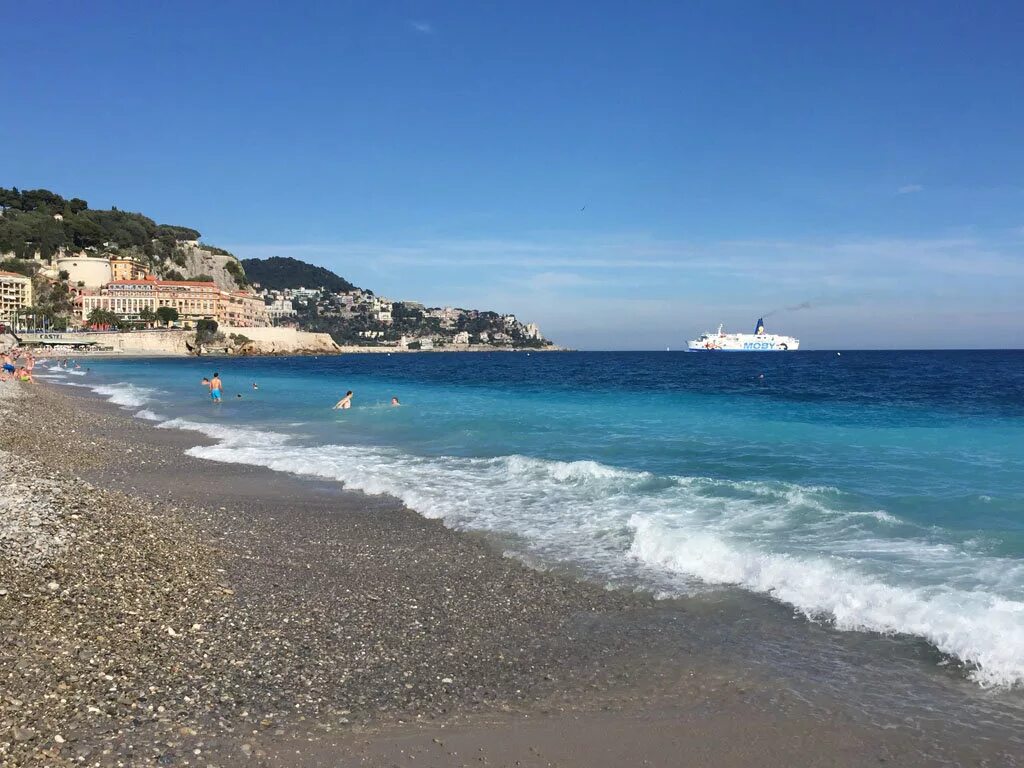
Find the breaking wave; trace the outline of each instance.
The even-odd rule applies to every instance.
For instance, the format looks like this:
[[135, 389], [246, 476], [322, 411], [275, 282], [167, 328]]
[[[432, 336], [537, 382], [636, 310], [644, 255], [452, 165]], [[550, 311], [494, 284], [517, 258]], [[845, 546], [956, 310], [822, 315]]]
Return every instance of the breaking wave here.
[[936, 542], [926, 530], [882, 510], [864, 509], [832, 487], [659, 475], [616, 468], [592, 461], [552, 461], [517, 455], [492, 458], [420, 457], [389, 448], [299, 444], [295, 437], [271, 431], [174, 419], [158, 426], [198, 431], [218, 441], [215, 445], [191, 448], [190, 455], [217, 461], [263, 466], [275, 470], [335, 480], [364, 493], [394, 495], [415, 511], [459, 529], [496, 532], [517, 542], [517, 552], [549, 562], [571, 562], [609, 583], [641, 583], [661, 593], [681, 595], [716, 586], [737, 586], [782, 601], [810, 619], [831, 621], [837, 628], [918, 636], [965, 664], [973, 678], [983, 685], [1013, 686], [1024, 683], [1024, 562], [980, 553], [963, 544]]

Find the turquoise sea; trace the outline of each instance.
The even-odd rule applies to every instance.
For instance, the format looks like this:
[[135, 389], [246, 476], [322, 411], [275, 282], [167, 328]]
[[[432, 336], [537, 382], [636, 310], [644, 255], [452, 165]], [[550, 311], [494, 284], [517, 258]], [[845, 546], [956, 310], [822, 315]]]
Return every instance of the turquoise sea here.
[[[39, 371], [47, 381], [88, 387], [145, 420], [204, 433], [219, 442], [190, 452], [215, 461], [247, 463], [337, 481], [353, 489], [394, 495], [423, 515], [440, 519], [453, 528], [492, 533], [508, 550], [538, 566], [567, 566], [597, 581], [675, 597], [737, 588], [766, 596], [809, 618], [843, 630], [916, 637], [932, 645], [940, 664], [958, 665], [963, 676], [991, 688], [1024, 686], [1024, 352], [851, 352], [727, 355], [671, 353], [541, 353], [357, 355], [334, 358], [84, 360], [76, 372], [47, 361]], [[224, 403], [212, 403], [199, 381], [217, 370], [226, 384]], [[348, 388], [355, 392], [353, 409], [335, 412], [331, 406]]]

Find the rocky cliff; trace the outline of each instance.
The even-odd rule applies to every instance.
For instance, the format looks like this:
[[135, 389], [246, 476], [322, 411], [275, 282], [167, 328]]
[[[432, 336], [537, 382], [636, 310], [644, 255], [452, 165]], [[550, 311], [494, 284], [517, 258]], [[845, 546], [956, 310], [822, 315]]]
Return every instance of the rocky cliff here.
[[177, 245], [174, 257], [166, 259], [163, 264], [166, 271], [175, 270], [187, 279], [205, 275], [213, 278], [213, 282], [220, 288], [226, 290], [237, 290], [245, 285], [244, 270], [236, 257], [226, 251], [199, 243], [189, 242], [182, 242]]

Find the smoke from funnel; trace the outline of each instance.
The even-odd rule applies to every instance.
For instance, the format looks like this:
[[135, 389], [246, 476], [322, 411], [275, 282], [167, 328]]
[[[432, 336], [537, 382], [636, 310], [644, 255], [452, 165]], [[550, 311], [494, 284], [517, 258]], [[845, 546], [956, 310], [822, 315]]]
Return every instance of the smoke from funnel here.
[[769, 317], [784, 312], [793, 312], [811, 309], [813, 308], [813, 303], [806, 301], [799, 304], [782, 308], [774, 309], [764, 314], [763, 317]]

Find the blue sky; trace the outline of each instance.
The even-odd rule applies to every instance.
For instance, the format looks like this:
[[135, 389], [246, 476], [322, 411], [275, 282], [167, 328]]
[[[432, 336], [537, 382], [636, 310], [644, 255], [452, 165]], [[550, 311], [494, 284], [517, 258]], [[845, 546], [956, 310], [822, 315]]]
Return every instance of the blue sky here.
[[1017, 3], [650, 3], [589, 2], [172, 3], [7, 4], [0, 56], [0, 185], [46, 188], [201, 229], [205, 240], [246, 256], [291, 255], [324, 265], [386, 296], [515, 312], [561, 342], [585, 348], [680, 348], [688, 337], [721, 323], [745, 330], [764, 312], [775, 329], [801, 337], [808, 347], [1024, 346], [1019, 319], [1024, 273], [1024, 7]]

